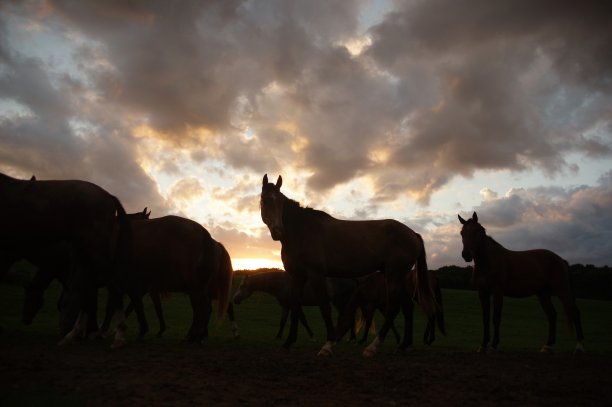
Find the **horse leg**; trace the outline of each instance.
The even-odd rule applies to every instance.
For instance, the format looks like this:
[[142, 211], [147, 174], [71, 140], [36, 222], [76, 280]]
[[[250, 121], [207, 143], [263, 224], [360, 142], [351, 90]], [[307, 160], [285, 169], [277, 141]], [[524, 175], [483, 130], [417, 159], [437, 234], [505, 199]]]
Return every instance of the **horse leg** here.
[[364, 332], [362, 339], [359, 342], [359, 344], [362, 344], [366, 342], [368, 337], [369, 332], [372, 324], [374, 313], [374, 308], [369, 305], [365, 308], [364, 319], [365, 317]]
[[404, 298], [403, 296], [401, 308], [404, 315], [405, 322], [404, 329], [404, 337], [402, 342], [398, 348], [400, 350], [404, 350], [408, 347], [412, 346], [413, 342], [413, 316], [414, 304], [410, 298]]
[[148, 332], [149, 328], [144, 312], [144, 308], [142, 300], [143, 296], [139, 293], [131, 297], [131, 303], [133, 304], [136, 315], [138, 320], [139, 326], [139, 330], [138, 339], [143, 340], [146, 333]]
[[202, 316], [200, 315], [202, 311], [201, 298], [200, 296], [193, 292], [190, 292], [189, 294], [192, 311], [192, 324], [184, 340], [189, 343], [198, 341], [199, 329], [201, 325]]
[[311, 340], [314, 336], [313, 332], [309, 326], [302, 307], [300, 307], [299, 312], [299, 322], [303, 325], [306, 330], [308, 334]]
[[364, 357], [372, 357], [377, 354], [379, 349], [382, 345], [387, 334], [395, 318], [400, 310], [400, 305], [398, 304], [393, 305], [390, 303], [385, 314], [385, 320], [382, 327], [373, 341], [364, 349], [363, 354]]
[[153, 303], [155, 310], [157, 316], [159, 321], [160, 327], [156, 337], [161, 337], [163, 333], [164, 333], [166, 329], [166, 325], [165, 320], [163, 314], [163, 310], [161, 304], [161, 300], [159, 292], [150, 291], [150, 297]]
[[291, 293], [290, 297], [292, 301], [291, 308], [291, 317], [289, 334], [282, 346], [285, 349], [289, 349], [292, 344], [296, 342], [300, 309], [301, 308], [300, 301], [302, 297], [303, 290], [306, 279], [304, 273], [297, 273], [291, 274], [291, 281], [290, 283]]
[[[319, 308], [326, 327], [327, 341], [318, 353], [318, 356], [330, 356], [332, 353], [332, 348], [335, 343], [336, 334], [331, 315], [331, 307], [324, 278], [311, 272], [310, 275], [310, 283], [313, 289], [316, 298], [319, 304]], [[351, 320], [353, 321], [353, 328], [354, 326], [354, 316]]]
[[372, 357], [377, 353], [393, 323], [403, 304], [401, 297], [403, 293], [402, 286], [403, 288], [404, 282], [405, 274], [396, 269], [395, 272], [391, 270], [387, 271], [386, 279], [388, 303], [385, 314], [385, 319], [382, 327], [373, 342], [364, 349], [363, 354], [364, 357]]
[[88, 301], [87, 309], [89, 310], [88, 313], [86, 332], [87, 337], [92, 339], [101, 337], [100, 335], [98, 323], [97, 321], [98, 291], [99, 290], [95, 289], [91, 298], [88, 298], [87, 303]]
[[110, 295], [111, 297], [110, 290], [109, 288], [109, 292], [108, 297], [106, 303], [105, 314], [104, 319], [101, 326], [100, 327], [100, 331], [105, 334], [108, 330], [112, 321], [113, 316], [115, 312], [113, 308], [113, 304], [111, 302]]
[[503, 303], [503, 293], [495, 293], [493, 296], [493, 315], [494, 335], [492, 343], [492, 348], [496, 351], [500, 340], [500, 330], [501, 314]]
[[429, 345], [431, 345], [435, 340], [435, 316], [433, 316], [429, 318], [428, 319], [424, 335], [424, 344]]
[[290, 312], [290, 308], [286, 307], [282, 307], [279, 329], [276, 335], [276, 339], [281, 339], [284, 329], [286, 322]]
[[482, 314], [483, 331], [483, 335], [481, 345], [478, 349], [478, 352], [486, 351], [489, 342], [490, 336], [489, 332], [490, 320], [490, 292], [483, 290], [479, 290], [479, 298], [481, 306]]
[[568, 293], [564, 295], [559, 295], [559, 297], [565, 310], [570, 327], [573, 325], [576, 333], [577, 344], [576, 345], [575, 351], [580, 352], [584, 352], [584, 336], [581, 321], [580, 311], [576, 305], [574, 297], [570, 294], [572, 293]]
[[233, 302], [229, 300], [227, 310], [228, 317], [230, 322], [231, 330], [235, 339], [239, 339], [240, 337], [239, 329], [237, 323], [235, 319], [235, 315], [234, 311]]
[[552, 350], [552, 346], [556, 343], [556, 326], [557, 314], [552, 303], [550, 294], [538, 294], [537, 296], [542, 307], [546, 315], [548, 322], [549, 327], [548, 334], [548, 338], [546, 344], [541, 348], [540, 352], [548, 352]]

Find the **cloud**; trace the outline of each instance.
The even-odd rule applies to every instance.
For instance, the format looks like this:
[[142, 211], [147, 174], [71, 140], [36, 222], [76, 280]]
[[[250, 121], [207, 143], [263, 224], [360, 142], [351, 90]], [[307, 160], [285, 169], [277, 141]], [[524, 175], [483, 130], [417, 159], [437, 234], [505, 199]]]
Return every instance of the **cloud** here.
[[[449, 0], [394, 2], [392, 10], [364, 32], [359, 14], [368, 8], [362, 0], [309, 1], [283, 0], [148, 2], [33, 0], [0, 5], [0, 160], [2, 169], [27, 178], [34, 172], [39, 178], [79, 178], [94, 181], [120, 197], [130, 212], [149, 206], [157, 217], [182, 207], [199, 192], [194, 168], [216, 168], [212, 178], [225, 180], [204, 187], [220, 202], [226, 202], [222, 223], [233, 217], [256, 217], [257, 185], [241, 176], [266, 173], [299, 174], [299, 191], [324, 206], [336, 187], [348, 186], [356, 179], [367, 179], [373, 195], [364, 209], [347, 211], [363, 218], [385, 213], [385, 207], [407, 198], [426, 207], [433, 196], [456, 177], [471, 177], [483, 169], [520, 174], [535, 170], [551, 175], [579, 171], [567, 155], [585, 156], [595, 160], [609, 159], [612, 153], [612, 55], [612, 34], [603, 2], [497, 1], [472, 0], [460, 3]], [[481, 210], [491, 215], [490, 226], [494, 232], [548, 216], [553, 223], [569, 217], [584, 228], [576, 231], [578, 240], [594, 235], [579, 216], [590, 219], [599, 207], [586, 204], [603, 185], [573, 190], [517, 189], [505, 197], [494, 195], [495, 185], [488, 184]], [[241, 230], [223, 223], [235, 245], [253, 238], [252, 225]], [[179, 180], [183, 180], [167, 198], [160, 193]], [[527, 236], [539, 236], [537, 229], [524, 228]], [[566, 230], [549, 230], [559, 236]]]
[[[555, 252], [571, 263], [606, 265], [612, 264], [612, 172], [608, 172], [599, 179], [597, 186], [584, 186], [572, 188], [547, 188], [543, 187], [512, 190], [505, 196], [494, 199], [487, 199], [473, 209], [477, 212], [480, 223], [487, 229], [487, 233], [507, 248], [513, 250], [525, 250], [537, 248], [545, 248]], [[454, 253], [460, 254], [459, 222], [454, 220], [433, 233], [433, 237], [440, 253], [441, 242], [448, 242], [446, 235], [453, 235], [453, 228], [457, 238], [452, 243]], [[449, 258], [450, 265], [461, 260]]]
[[[612, 31], [607, 27], [601, 2], [540, 2], [536, 5], [522, 1], [487, 2], [478, 0], [458, 3], [450, 1], [406, 2], [371, 30], [372, 44], [365, 54], [374, 59], [379, 67], [397, 78], [399, 84], [423, 103], [407, 109], [406, 136], [395, 151], [390, 162], [408, 173], [415, 171], [421, 176], [413, 182], [408, 181], [400, 188], [415, 192], [440, 189], [452, 176], [471, 176], [477, 169], [506, 169], [518, 171], [536, 167], [552, 174], [568, 167], [563, 155], [570, 151], [592, 154], [596, 150], [609, 157], [612, 138], [609, 131], [610, 115], [600, 109], [610, 102], [610, 87], [612, 76], [612, 60], [601, 51], [612, 46]], [[582, 137], [595, 129], [601, 120], [607, 128], [602, 137]]]

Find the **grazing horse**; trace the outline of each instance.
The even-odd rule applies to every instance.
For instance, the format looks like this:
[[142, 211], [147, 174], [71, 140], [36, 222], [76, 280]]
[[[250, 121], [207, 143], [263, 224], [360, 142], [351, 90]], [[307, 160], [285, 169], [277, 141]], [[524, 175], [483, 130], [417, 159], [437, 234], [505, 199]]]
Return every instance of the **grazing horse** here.
[[[363, 338], [358, 343], [365, 343], [373, 320], [375, 311], [379, 310], [384, 314], [388, 306], [387, 297], [387, 286], [385, 277], [378, 271], [363, 279], [351, 297], [343, 312], [339, 314], [336, 335], [339, 340], [345, 334], [350, 323], [349, 319], [359, 307], [362, 311], [365, 327]], [[441, 291], [433, 272], [430, 272], [430, 284], [434, 291], [436, 301], [439, 306], [434, 315], [430, 316], [424, 333], [424, 343], [429, 345], [435, 341], [435, 327], [436, 321], [441, 332], [446, 335], [444, 323]], [[405, 320], [404, 338], [398, 349], [405, 349], [413, 344], [413, 307], [412, 302], [402, 309]], [[416, 285], [416, 270], [412, 269], [405, 277], [405, 295], [412, 295]], [[400, 336], [392, 324], [391, 329], [395, 335], [397, 343], [400, 344]]]
[[562, 303], [570, 326], [574, 325], [577, 338], [576, 350], [583, 351], [583, 334], [580, 316], [570, 285], [569, 269], [567, 262], [553, 252], [541, 249], [522, 251], [510, 251], [487, 235], [484, 227], [479, 222], [476, 212], [467, 221], [457, 215], [462, 225], [461, 233], [463, 244], [462, 256], [466, 262], [474, 261], [474, 282], [478, 291], [482, 310], [484, 333], [479, 351], [485, 351], [489, 343], [490, 301], [493, 296], [493, 316], [494, 332], [492, 347], [495, 351], [499, 343], [499, 330], [503, 300], [503, 296], [518, 297], [537, 296], [549, 322], [549, 330], [547, 342], [541, 349], [542, 353], [550, 351], [556, 340], [556, 312], [551, 301], [552, 294], [558, 296]]
[[[111, 302], [115, 311], [120, 312], [121, 292], [115, 281], [129, 258], [131, 242], [131, 229], [124, 210], [118, 199], [93, 183], [75, 180], [62, 181], [58, 180], [20, 180], [0, 173], [0, 251], [8, 253], [15, 258], [36, 259], [39, 254], [58, 245], [67, 245], [72, 261], [72, 266], [68, 268], [66, 302], [76, 305], [79, 315], [72, 329], [59, 344], [66, 343], [83, 331], [88, 317], [93, 319], [96, 309], [95, 301], [98, 286], [108, 285], [111, 290]], [[118, 335], [123, 333], [124, 327], [121, 323]]]
[[[30, 325], [44, 303], [43, 294], [53, 280], [57, 279], [65, 291], [68, 277], [68, 270], [73, 267], [72, 248], [67, 242], [61, 242], [31, 255], [28, 260], [37, 267], [37, 271], [31, 281], [24, 287], [25, 293], [22, 311], [22, 322], [26, 325]], [[61, 335], [65, 335], [74, 324], [79, 310], [73, 306], [76, 304], [65, 304], [63, 291], [58, 303], [58, 310], [61, 311], [60, 328]], [[95, 312], [87, 320], [86, 334], [90, 335], [98, 333], [97, 312]], [[150, 213], [146, 208], [141, 212], [126, 214], [128, 220], [148, 219]], [[107, 329], [114, 312], [112, 302], [110, 296], [107, 305]], [[97, 299], [95, 305], [97, 310]]]
[[324, 277], [354, 278], [364, 276], [380, 270], [384, 273], [388, 284], [389, 305], [381, 333], [373, 343], [364, 350], [364, 356], [371, 356], [376, 353], [401, 306], [411, 301], [410, 297], [403, 295], [404, 276], [416, 263], [418, 283], [415, 290], [420, 304], [428, 316], [434, 311], [435, 303], [428, 281], [424, 244], [420, 235], [398, 221], [392, 220], [355, 221], [339, 220], [322, 211], [303, 207], [297, 202], [288, 198], [280, 190], [283, 181], [280, 175], [275, 183], [269, 183], [265, 174], [262, 184], [260, 207], [262, 219], [270, 231], [272, 239], [282, 243], [281, 256], [285, 269], [292, 277], [292, 308], [290, 333], [283, 346], [287, 348], [297, 339], [297, 322], [300, 307], [299, 298], [306, 280], [310, 280], [317, 298], [327, 331], [327, 341], [318, 355], [330, 355], [336, 339], [335, 330], [331, 317], [331, 309], [325, 287]]
[[125, 287], [133, 303], [140, 327], [139, 337], [143, 337], [148, 330], [148, 324], [143, 312], [142, 297], [148, 292], [164, 293], [171, 292], [184, 292], [189, 295], [193, 312], [193, 321], [185, 339], [190, 342], [199, 342], [206, 336], [211, 309], [211, 298], [217, 298], [219, 302], [219, 317], [223, 316], [227, 309], [233, 269], [220, 267], [221, 258], [216, 243], [206, 229], [194, 221], [176, 216], [166, 216], [160, 218], [132, 221], [133, 245], [132, 261], [124, 279]]
[[[250, 296], [255, 292], [264, 292], [273, 296], [282, 307], [282, 311], [279, 329], [276, 338], [281, 339], [293, 300], [291, 294], [292, 278], [288, 273], [272, 271], [270, 272], [264, 272], [245, 276], [238, 288], [234, 296], [233, 301], [237, 304], [239, 304]], [[351, 279], [327, 278], [325, 282], [328, 296], [338, 311], [342, 312], [345, 308], [351, 295], [357, 286], [355, 281]], [[310, 306], [319, 305], [319, 302], [315, 295], [311, 285], [307, 282], [304, 287], [304, 290], [301, 294], [299, 302], [301, 306]], [[301, 308], [299, 310], [299, 320], [305, 328], [310, 338], [313, 338], [313, 333], [309, 326]], [[354, 311], [351, 318], [347, 316], [347, 330], [351, 328], [351, 339], [355, 339], [354, 324], [355, 326]]]

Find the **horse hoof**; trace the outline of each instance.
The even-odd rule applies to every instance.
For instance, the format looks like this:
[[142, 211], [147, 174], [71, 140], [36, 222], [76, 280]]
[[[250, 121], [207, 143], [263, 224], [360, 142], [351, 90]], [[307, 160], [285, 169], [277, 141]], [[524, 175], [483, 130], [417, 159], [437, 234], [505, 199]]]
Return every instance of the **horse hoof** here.
[[544, 345], [540, 350], [540, 353], [552, 353], [553, 350], [552, 347], [548, 345]]
[[65, 346], [72, 342], [72, 340], [67, 338], [62, 338], [57, 344], [58, 348], [59, 347]]
[[317, 354], [318, 357], [330, 357], [334, 355], [330, 349], [322, 348]]
[[362, 356], [366, 358], [371, 358], [375, 356], [376, 355], [376, 351], [367, 348], [363, 350]]
[[586, 353], [583, 343], [579, 342], [576, 345], [576, 347], [574, 353]]
[[125, 347], [126, 343], [126, 340], [124, 339], [115, 339], [111, 345], [111, 349], [117, 349]]
[[479, 346], [476, 351], [478, 353], [487, 353], [488, 351], [487, 347], [485, 346]]

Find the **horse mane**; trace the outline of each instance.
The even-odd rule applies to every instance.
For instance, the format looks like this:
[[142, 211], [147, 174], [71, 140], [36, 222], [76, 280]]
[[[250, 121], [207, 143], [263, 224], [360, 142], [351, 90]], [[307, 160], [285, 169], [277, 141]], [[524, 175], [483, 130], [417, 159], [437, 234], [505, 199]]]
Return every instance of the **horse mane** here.
[[287, 219], [290, 222], [300, 222], [305, 220], [314, 218], [319, 219], [329, 219], [333, 217], [327, 213], [323, 211], [312, 208], [306, 207], [302, 207], [300, 203], [296, 201], [285, 196], [285, 203], [283, 217]]

